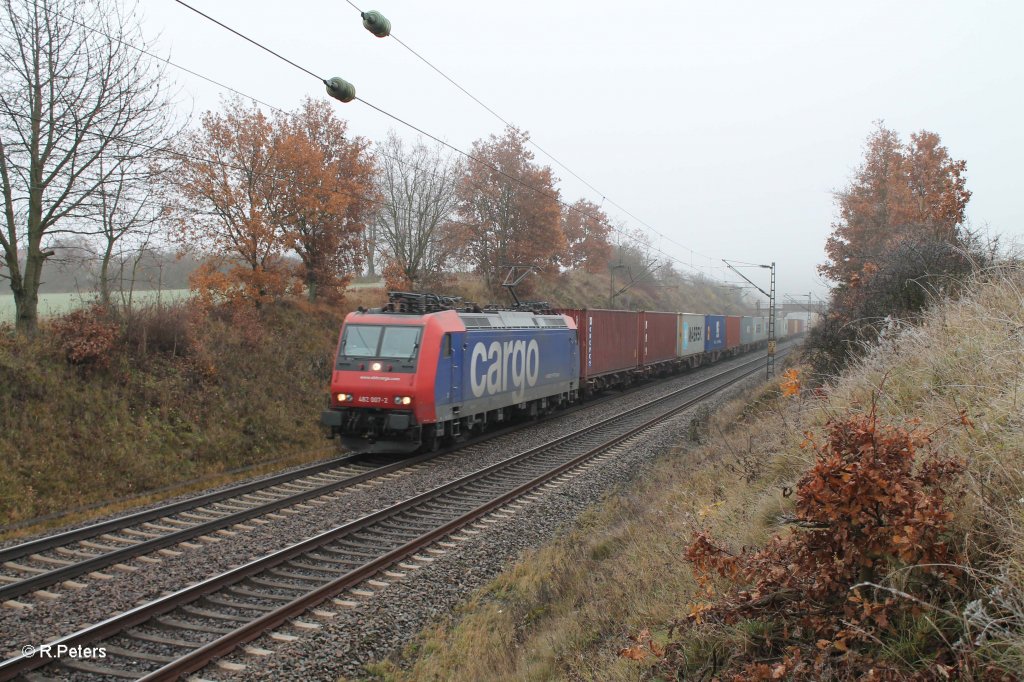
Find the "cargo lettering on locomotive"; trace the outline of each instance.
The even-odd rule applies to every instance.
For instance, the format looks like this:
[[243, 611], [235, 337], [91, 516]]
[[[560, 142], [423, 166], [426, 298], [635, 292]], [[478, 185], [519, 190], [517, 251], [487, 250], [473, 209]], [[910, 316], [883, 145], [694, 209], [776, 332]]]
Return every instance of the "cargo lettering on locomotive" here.
[[532, 339], [528, 342], [520, 340], [500, 342], [495, 340], [488, 345], [479, 341], [472, 350], [470, 364], [470, 382], [473, 395], [478, 398], [485, 394], [492, 395], [509, 390], [510, 384], [517, 398], [521, 399], [524, 395], [527, 386], [533, 387], [538, 379], [540, 363], [539, 345], [536, 339]]

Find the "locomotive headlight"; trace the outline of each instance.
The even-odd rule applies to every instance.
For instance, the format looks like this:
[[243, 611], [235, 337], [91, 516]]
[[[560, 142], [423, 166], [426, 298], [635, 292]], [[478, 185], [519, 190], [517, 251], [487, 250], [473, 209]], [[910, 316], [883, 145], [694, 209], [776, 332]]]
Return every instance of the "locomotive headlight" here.
[[351, 394], [339, 393], [337, 396], [337, 402], [343, 402], [352, 401], [355, 397]]
[[374, 371], [380, 371], [382, 368], [382, 364], [379, 362], [373, 362], [371, 365], [371, 369]]
[[412, 401], [411, 397], [406, 396], [402, 398], [402, 404], [405, 405], [410, 405]]

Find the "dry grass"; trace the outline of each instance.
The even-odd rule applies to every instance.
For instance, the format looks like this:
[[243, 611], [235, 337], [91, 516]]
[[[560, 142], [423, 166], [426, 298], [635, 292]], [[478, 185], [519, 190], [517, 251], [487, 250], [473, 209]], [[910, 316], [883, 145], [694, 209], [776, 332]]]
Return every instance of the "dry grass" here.
[[[1024, 274], [1018, 268], [983, 272], [963, 299], [944, 302], [926, 313], [919, 327], [907, 328], [858, 362], [824, 396], [781, 397], [774, 386], [735, 402], [680, 437], [681, 445], [654, 464], [634, 489], [620, 491], [584, 517], [572, 533], [528, 555], [476, 595], [448, 621], [436, 624], [408, 647], [400, 666], [390, 661], [370, 667], [370, 676], [390, 680], [636, 680], [652, 675], [653, 654], [638, 662], [619, 655], [646, 628], [656, 648], [668, 638], [669, 625], [705, 599], [682, 555], [696, 530], [705, 530], [732, 549], [759, 545], [783, 530], [779, 519], [793, 508], [784, 493], [810, 465], [813, 453], [799, 447], [805, 431], [819, 432], [829, 417], [866, 409], [875, 401], [882, 419], [895, 423], [918, 418], [937, 450], [962, 457], [968, 462], [966, 493], [957, 509], [951, 542], [964, 552], [966, 568], [962, 601], [941, 606], [963, 636], [960, 649], [972, 653], [974, 662], [1017, 674], [1024, 669], [1024, 375]], [[770, 623], [746, 621], [731, 627], [694, 629], [678, 641], [687, 664], [686, 676], [700, 677], [716, 657], [722, 661], [772, 632]], [[880, 658], [911, 671], [935, 656], [923, 643], [935, 641], [935, 613], [900, 624], [880, 646]], [[708, 442], [701, 447], [684, 440], [698, 434]], [[888, 586], [901, 587], [904, 576], [894, 575]]]
[[[799, 463], [807, 458], [798, 448], [803, 436], [785, 431], [761, 432], [756, 425], [761, 419], [778, 419], [776, 387], [756, 391], [720, 410], [709, 422], [710, 446], [682, 444], [653, 465], [636, 488], [619, 491], [584, 516], [570, 535], [527, 556], [475, 596], [460, 611], [455, 622], [437, 624], [406, 651], [412, 666], [408, 671], [387, 663], [370, 668], [373, 675], [392, 680], [544, 680], [551, 679], [636, 680], [649, 666], [616, 655], [644, 628], [650, 629], [656, 642], [667, 640], [669, 623], [681, 613], [687, 603], [700, 598], [698, 589], [681, 556], [695, 530], [712, 527], [744, 544], [766, 540], [778, 515], [789, 506], [778, 492], [792, 481], [792, 464], [763, 466], [749, 458], [753, 451], [783, 453]], [[750, 425], [730, 430], [727, 425], [746, 421]]]
[[342, 311], [300, 302], [269, 307], [256, 316], [218, 312], [198, 319], [177, 305], [127, 318], [119, 344], [101, 366], [68, 366], [58, 341], [44, 329], [33, 344], [9, 332], [0, 333], [0, 414], [4, 415], [0, 448], [0, 523], [5, 525], [107, 502], [117, 502], [188, 481], [209, 485], [231, 478], [230, 471], [288, 457], [288, 462], [310, 461], [328, 454], [318, 423]]

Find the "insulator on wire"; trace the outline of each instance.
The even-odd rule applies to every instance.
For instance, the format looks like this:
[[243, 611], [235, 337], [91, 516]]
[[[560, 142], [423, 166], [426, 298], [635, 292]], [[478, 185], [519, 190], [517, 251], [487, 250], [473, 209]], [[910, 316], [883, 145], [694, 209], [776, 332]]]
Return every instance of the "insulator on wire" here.
[[364, 27], [377, 37], [382, 38], [389, 36], [391, 29], [391, 22], [378, 11], [373, 10], [366, 12], [361, 12]]
[[356, 94], [354, 85], [346, 81], [339, 77], [335, 77], [328, 80], [324, 81], [328, 94], [332, 97], [346, 103], [351, 101], [355, 98]]

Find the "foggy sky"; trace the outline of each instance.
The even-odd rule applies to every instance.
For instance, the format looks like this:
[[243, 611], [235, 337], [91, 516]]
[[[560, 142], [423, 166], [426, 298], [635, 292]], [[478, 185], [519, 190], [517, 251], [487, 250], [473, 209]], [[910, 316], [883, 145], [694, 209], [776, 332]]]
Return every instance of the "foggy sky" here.
[[[778, 294], [826, 293], [815, 271], [835, 214], [833, 192], [847, 184], [861, 158], [864, 141], [879, 118], [904, 137], [922, 128], [939, 133], [954, 159], [966, 159], [970, 225], [1019, 240], [1024, 234], [1021, 104], [1022, 94], [1024, 2], [607, 2], [598, 0], [493, 2], [384, 0], [373, 6], [392, 21], [393, 33], [506, 119], [529, 132], [535, 142], [600, 191], [596, 193], [538, 150], [536, 160], [552, 166], [567, 204], [584, 197], [598, 204], [628, 228], [648, 229], [608, 203], [614, 201], [665, 237], [651, 234], [655, 246], [698, 271], [731, 282], [739, 278], [722, 270], [721, 259], [778, 264]], [[377, 39], [362, 27], [358, 13], [343, 0], [188, 0], [192, 4], [323, 77], [340, 76], [356, 85], [357, 95], [467, 152], [475, 139], [502, 132], [503, 124], [391, 39]], [[304, 96], [325, 97], [323, 84], [169, 0], [143, 0], [144, 30], [171, 60], [285, 110], [294, 110]], [[331, 100], [353, 134], [381, 141], [391, 127], [410, 140], [417, 133], [357, 101], [347, 104]], [[169, 67], [179, 86], [183, 110], [196, 114], [219, 107], [221, 89]], [[767, 289], [766, 270], [743, 271]]]

